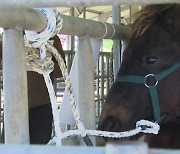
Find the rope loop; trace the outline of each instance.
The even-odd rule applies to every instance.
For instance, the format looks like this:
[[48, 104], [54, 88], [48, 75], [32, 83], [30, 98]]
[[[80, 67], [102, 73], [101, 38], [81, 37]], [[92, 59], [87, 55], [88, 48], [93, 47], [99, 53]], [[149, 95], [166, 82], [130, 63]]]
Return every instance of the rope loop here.
[[[54, 68], [54, 64], [52, 60], [51, 52], [47, 50], [46, 52], [46, 45], [48, 44], [52, 46], [53, 46], [53, 42], [49, 40], [52, 37], [58, 33], [59, 33], [60, 29], [62, 28], [63, 20], [60, 14], [57, 10], [50, 8], [38, 8], [46, 15], [47, 19], [47, 26], [44, 31], [43, 31], [39, 33], [32, 31], [25, 31], [25, 45], [27, 49], [27, 53], [26, 55], [27, 61], [27, 65], [32, 67], [32, 69], [40, 74], [46, 75], [50, 74], [53, 70]], [[39, 48], [39, 50], [38, 50], [35, 48]]]
[[46, 57], [43, 59], [39, 58], [41, 57], [40, 54], [39, 50], [36, 48], [34, 48], [26, 47], [26, 65], [31, 67], [33, 70], [34, 71], [38, 73], [44, 75], [42, 74], [46, 75], [50, 74], [54, 69], [54, 62], [52, 60], [52, 56], [49, 50], [46, 51]]
[[154, 122], [156, 123], [149, 121], [145, 120], [141, 120], [136, 123], [136, 127], [141, 127], [142, 130], [140, 131], [144, 133], [154, 134], [158, 134], [158, 133], [160, 129], [160, 125], [159, 127], [158, 123]]
[[[50, 96], [53, 113], [54, 122], [55, 130], [55, 143], [61, 145], [61, 139], [67, 137], [74, 135], [80, 135], [84, 137], [88, 135], [117, 138], [133, 136], [141, 132], [157, 134], [160, 128], [158, 124], [149, 121], [143, 120], [137, 122], [136, 128], [130, 131], [122, 132], [110, 132], [91, 130], [86, 130], [81, 120], [76, 103], [74, 97], [73, 90], [70, 78], [64, 61], [61, 56], [56, 49], [52, 46], [53, 42], [48, 41], [53, 35], [57, 34], [62, 26], [62, 19], [58, 12], [52, 9], [42, 8], [41, 11], [46, 14], [48, 20], [46, 29], [40, 33], [25, 31], [26, 37], [26, 45], [28, 49], [27, 56], [27, 64], [32, 66], [34, 70], [41, 74], [43, 74], [48, 90]], [[53, 70], [54, 64], [51, 59], [52, 59], [51, 53], [54, 56], [58, 63], [65, 81], [66, 86], [68, 87], [68, 91], [70, 99], [70, 104], [76, 123], [78, 130], [71, 130], [66, 132], [62, 134], [60, 128], [59, 123], [60, 125], [60, 120], [58, 114], [57, 102], [50, 77], [49, 78], [49, 73]], [[105, 34], [100, 38], [104, 38], [107, 34], [107, 24], [103, 23], [105, 27]], [[114, 30], [113, 36], [115, 32], [115, 28], [113, 26]], [[40, 48], [39, 49], [34, 48]]]
[[51, 103], [53, 117], [55, 129], [55, 136], [57, 137], [56, 141], [56, 145], [61, 145], [61, 137], [60, 120], [58, 114], [58, 109], [56, 96], [53, 87], [50, 76], [49, 75], [54, 69], [54, 63], [52, 60], [51, 52], [51, 48], [46, 49], [47, 47], [46, 48], [47, 45], [52, 47], [53, 46], [53, 42], [49, 40], [52, 37], [57, 34], [60, 30], [62, 26], [63, 21], [60, 15], [60, 13], [50, 8], [40, 8], [41, 11], [46, 15], [47, 19], [47, 26], [44, 31], [40, 32], [40, 33], [29, 31], [25, 31], [25, 45], [27, 49], [27, 53], [26, 55], [27, 61], [27, 65], [31, 65], [34, 71], [35, 71], [43, 75], [48, 91]]
[[[150, 121], [145, 120], [141, 120], [136, 123], [136, 128], [132, 130], [128, 131], [120, 132], [111, 132], [95, 130], [85, 130], [87, 135], [100, 137], [117, 138], [121, 138], [130, 137], [138, 134], [142, 132], [145, 133], [159, 134], [158, 133], [160, 127], [158, 123], [154, 123]], [[65, 132], [63, 132], [61, 137], [64, 138], [66, 138], [74, 136], [79, 136], [81, 134], [80, 130], [70, 130]], [[55, 142], [56, 138], [55, 136], [49, 143], [50, 144], [55, 144], [52, 142]]]
[[39, 8], [39, 10], [40, 10], [46, 15], [47, 19], [47, 25], [44, 31], [43, 31], [39, 33], [32, 31], [25, 31], [25, 36], [27, 41], [28, 39], [28, 44], [29, 44], [33, 47], [37, 48], [41, 46], [43, 44], [47, 43], [48, 40], [52, 37], [58, 33], [59, 33], [60, 29], [62, 28], [63, 20], [59, 12], [51, 8]]

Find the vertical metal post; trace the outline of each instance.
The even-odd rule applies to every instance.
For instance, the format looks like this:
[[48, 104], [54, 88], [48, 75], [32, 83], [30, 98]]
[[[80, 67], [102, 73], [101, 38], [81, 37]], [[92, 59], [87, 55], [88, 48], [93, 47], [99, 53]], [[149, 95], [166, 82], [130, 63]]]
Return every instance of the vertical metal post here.
[[8, 144], [28, 144], [29, 142], [29, 135], [28, 108], [27, 85], [27, 78], [25, 56], [25, 50], [24, 39], [22, 30], [21, 30], [8, 29], [4, 31], [3, 38], [3, 79], [4, 101], [4, 108], [5, 130], [5, 143]]
[[83, 10], [83, 18], [86, 19], [86, 7], [84, 7]]
[[101, 94], [100, 92], [101, 103], [104, 98], [104, 84], [105, 80], [104, 82], [105, 76], [105, 71], [104, 67], [105, 69], [104, 63], [105, 65], [104, 60], [104, 55], [102, 51], [101, 60], [101, 87], [100, 85]]
[[[71, 52], [73, 52], [75, 48], [75, 36], [70, 36], [71, 50]], [[74, 17], [74, 7], [72, 7], [70, 11], [70, 15]], [[71, 56], [72, 56], [72, 55], [71, 54]]]
[[[2, 117], [2, 113], [1, 109], [2, 107], [2, 103], [1, 90], [2, 89], [1, 84], [1, 77], [2, 73], [0, 69], [0, 143], [1, 141], [2, 132], [1, 129], [2, 129], [1, 126], [1, 124], [4, 122], [1, 121]], [[3, 65], [1, 64], [0, 64], [1, 66]], [[2, 64], [2, 61], [1, 62]], [[1, 67], [1, 69], [2, 69], [2, 68]]]
[[[119, 40], [113, 40], [113, 47], [114, 63], [114, 80], [116, 79], [117, 73], [118, 73], [121, 61], [121, 41]], [[116, 6], [113, 6], [112, 10], [113, 24], [120, 24], [121, 22], [121, 14], [120, 16], [121, 9], [119, 5], [114, 5]]]
[[[84, 38], [79, 38], [78, 43], [78, 51], [76, 52], [77, 56], [77, 101], [80, 114], [82, 120], [86, 129], [95, 129], [95, 111], [94, 92], [94, 71], [93, 56], [92, 49], [90, 41], [90, 38], [86, 37], [82, 37]], [[93, 137], [91, 138], [94, 145], [95, 145], [95, 138]]]

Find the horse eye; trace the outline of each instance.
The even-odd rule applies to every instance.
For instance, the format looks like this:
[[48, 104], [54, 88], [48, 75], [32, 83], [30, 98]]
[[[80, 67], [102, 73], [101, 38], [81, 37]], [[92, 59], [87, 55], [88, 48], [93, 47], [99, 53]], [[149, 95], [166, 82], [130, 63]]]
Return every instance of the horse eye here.
[[147, 57], [146, 59], [146, 63], [149, 64], [154, 64], [157, 60], [157, 58], [155, 57]]

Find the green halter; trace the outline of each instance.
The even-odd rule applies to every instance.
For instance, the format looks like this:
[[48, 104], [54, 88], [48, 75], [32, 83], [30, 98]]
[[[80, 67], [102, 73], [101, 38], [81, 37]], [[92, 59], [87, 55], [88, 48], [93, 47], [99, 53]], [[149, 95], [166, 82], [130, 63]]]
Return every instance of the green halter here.
[[[131, 75], [122, 76], [118, 75], [116, 81], [114, 82], [127, 82], [134, 83], [143, 84], [149, 89], [151, 97], [153, 110], [154, 116], [155, 121], [159, 123], [160, 122], [164, 119], [166, 115], [161, 116], [160, 113], [160, 108], [159, 103], [158, 94], [156, 86], [157, 86], [159, 81], [167, 76], [180, 67], [180, 63], [176, 63], [168, 69], [167, 69], [164, 71], [155, 75], [153, 74], [149, 74], [144, 77], [141, 76]], [[155, 81], [155, 84], [153, 85], [148, 85], [147, 82], [148, 77], [154, 77]]]

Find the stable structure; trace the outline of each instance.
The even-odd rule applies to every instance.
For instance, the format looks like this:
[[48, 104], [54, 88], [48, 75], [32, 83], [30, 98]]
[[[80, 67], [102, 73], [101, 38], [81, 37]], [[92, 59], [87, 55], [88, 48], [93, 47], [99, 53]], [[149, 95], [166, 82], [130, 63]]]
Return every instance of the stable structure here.
[[[4, 102], [5, 106], [4, 110], [5, 114], [5, 137], [6, 135], [5, 143], [29, 143], [28, 130], [27, 91], [23, 89], [27, 89], [25, 62], [24, 43], [22, 30], [31, 30], [39, 32], [45, 28], [46, 22], [46, 18], [44, 14], [38, 10], [30, 9], [20, 9], [16, 10], [5, 10], [7, 11], [1, 10], [0, 13], [0, 20], [4, 21], [0, 26], [6, 29], [3, 36], [3, 52], [5, 52], [4, 56], [3, 65], [3, 74], [4, 78], [3, 85], [5, 94], [4, 97]], [[89, 68], [87, 69], [85, 74], [79, 72], [78, 77], [79, 80], [77, 85], [79, 88], [77, 96], [79, 102], [83, 103], [78, 105], [84, 110], [88, 105], [86, 104], [93, 104], [92, 102], [94, 99], [94, 89], [93, 80], [94, 78], [93, 69], [88, 67], [93, 65], [93, 60], [86, 55], [92, 55], [91, 46], [87, 38], [81, 36], [87, 36], [100, 39], [107, 38], [126, 39], [130, 38], [130, 32], [128, 27], [116, 25], [113, 25], [105, 23], [65, 16], [62, 16], [64, 24], [63, 25], [60, 33], [82, 37], [78, 53], [82, 53], [76, 56], [84, 61], [78, 60], [77, 66], [77, 71], [81, 72], [82, 70], [81, 66]], [[90, 121], [86, 124], [91, 126], [91, 129], [95, 129], [95, 108], [91, 106], [88, 110], [94, 117], [93, 119], [87, 119], [83, 121]], [[16, 60], [11, 65], [9, 65], [13, 58]], [[88, 84], [91, 88], [87, 89], [84, 85]], [[88, 52], [81, 52], [85, 47]], [[13, 127], [18, 123], [21, 127]], [[16, 83], [16, 86], [11, 87], [12, 83]], [[11, 41], [11, 47], [6, 44]], [[14, 105], [13, 106], [14, 102], [21, 102], [18, 104]], [[94, 25], [97, 28], [94, 31]], [[39, 18], [41, 22], [37, 22]], [[19, 43], [17, 47], [17, 39]], [[12, 135], [16, 133], [16, 137]], [[89, 115], [85, 117], [92, 117]], [[83, 105], [84, 102], [88, 103]], [[79, 114], [83, 117], [82, 113]], [[22, 18], [26, 16], [28, 18]], [[19, 59], [15, 57], [17, 55]], [[89, 78], [92, 80], [86, 80]], [[6, 17], [4, 20], [4, 15]], [[17, 50], [20, 48], [22, 50]], [[20, 95], [23, 94], [23, 97]], [[19, 70], [18, 72], [15, 70]]]
[[[25, 0], [13, 1], [13, 2], [9, 0], [5, 1], [1, 1], [0, 20], [0, 27], [6, 28], [3, 37], [3, 71], [4, 78], [3, 85], [4, 89], [5, 119], [5, 130], [6, 138], [5, 142], [8, 144], [29, 144], [28, 129], [28, 116], [27, 88], [24, 47], [23, 30], [31, 30], [39, 32], [43, 31], [46, 26], [46, 18], [44, 14], [38, 10], [30, 9], [21, 9], [24, 8], [29, 8], [61, 6], [68, 6], [101, 5], [106, 5], [123, 3], [127, 3], [131, 4], [140, 3], [146, 4], [155, 3], [169, 3], [169, 0], [121, 0], [96, 0], [92, 1], [84, 0], [75, 1], [53, 0], [46, 0], [48, 1], [40, 0], [33, 0], [29, 1]], [[78, 58], [84, 59], [83, 61], [79, 60], [77, 65], [79, 66], [77, 72], [79, 72], [79, 80], [77, 83], [79, 90], [80, 95], [78, 97], [79, 102], [84, 103], [86, 99], [87, 104], [92, 103], [94, 95], [93, 86], [93, 78], [92, 67], [93, 63], [92, 58], [92, 53], [91, 47], [89, 43], [89, 38], [90, 37], [101, 39], [105, 38], [114, 39], [128, 40], [131, 35], [130, 29], [128, 27], [112, 24], [114, 25], [101, 22], [92, 21], [73, 17], [63, 16], [64, 23], [60, 33], [70, 35], [75, 35], [81, 37], [81, 42], [79, 47], [79, 51], [87, 47], [87, 53], [82, 51]], [[8, 146], [3, 146], [0, 150], [5, 153], [5, 151], [10, 152], [9, 150], [18, 151], [20, 150], [18, 146], [16, 150], [16, 148]], [[85, 73], [87, 74], [82, 73], [82, 66], [90, 69]], [[91, 88], [88, 90], [86, 86], [84, 89], [82, 85], [85, 85], [88, 83]], [[172, 0], [171, 3], [180, 3], [180, 0]], [[94, 127], [93, 122], [88, 122], [89, 127]], [[100, 153], [104, 153], [104, 149], [96, 149]], [[32, 154], [38, 147], [32, 147]], [[47, 147], [46, 151], [47, 150], [52, 151], [52, 147]], [[21, 150], [29, 150], [29, 147], [25, 147]], [[57, 153], [57, 148], [53, 148], [56, 152], [53, 153]], [[83, 153], [87, 153], [88, 150], [86, 149]], [[95, 149], [91, 149], [91, 154]], [[18, 9], [11, 11], [12, 8]], [[94, 110], [90, 112], [94, 114]], [[88, 103], [87, 99], [91, 100]], [[86, 46], [83, 45], [85, 41]], [[91, 58], [89, 60], [88, 54]], [[144, 154], [148, 152], [145, 150]], [[89, 121], [86, 118], [85, 121]], [[83, 37], [88, 35], [88, 37]]]
[[169, 3], [180, 3], [180, 1], [178, 0], [147, 0], [149, 1], [145, 0], [83, 0], [73, 1], [55, 0], [48, 0], [46, 1], [42, 0], [38, 0], [38, 2], [35, 0], [27, 1], [29, 0], [20, 0], [16, 1], [6, 0], [7, 1], [0, 0], [1, 5], [0, 8], [0, 9], [15, 8], [30, 8], [47, 7], [57, 7], [70, 6], [68, 7], [75, 6], [92, 6], [107, 5], [132, 4], [152, 4]]
[[130, 143], [132, 144], [120, 145], [108, 145], [105, 147], [98, 147], [94, 148], [90, 147], [60, 147], [46, 146], [42, 146], [16, 145], [17, 146], [11, 145], [0, 145], [0, 153], [13, 154], [23, 154], [28, 152], [28, 154], [50, 154], [48, 153], [55, 154], [60, 154], [58, 153], [67, 154], [93, 154], [118, 154], [150, 154], [179, 154], [180, 152], [179, 150], [167, 150], [153, 149], [149, 149], [147, 145], [142, 143], [136, 144], [138, 143]]

